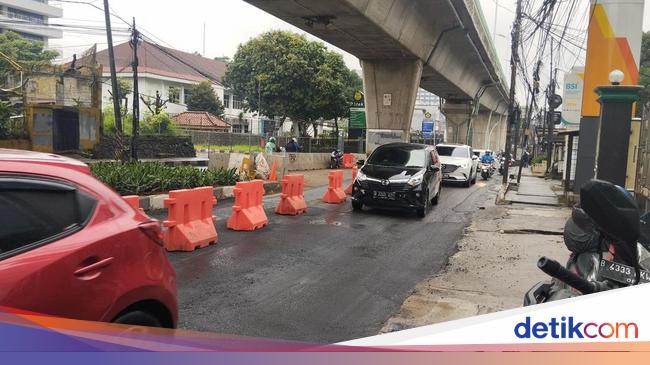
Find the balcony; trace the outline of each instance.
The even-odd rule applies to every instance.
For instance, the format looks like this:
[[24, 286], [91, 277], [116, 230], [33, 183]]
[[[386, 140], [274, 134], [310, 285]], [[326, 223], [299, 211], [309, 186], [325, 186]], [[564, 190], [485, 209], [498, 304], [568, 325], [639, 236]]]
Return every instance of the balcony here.
[[3, 5], [9, 7], [26, 11], [45, 16], [51, 18], [59, 18], [63, 16], [63, 9], [55, 6], [50, 5], [42, 1], [38, 0], [24, 1], [26, 0], [3, 0]]

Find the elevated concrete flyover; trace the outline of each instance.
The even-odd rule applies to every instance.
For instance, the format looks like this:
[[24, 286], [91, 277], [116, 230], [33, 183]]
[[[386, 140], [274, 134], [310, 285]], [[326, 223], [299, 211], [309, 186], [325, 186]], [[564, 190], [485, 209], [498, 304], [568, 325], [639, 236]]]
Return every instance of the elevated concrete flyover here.
[[[372, 129], [388, 129], [405, 131], [403, 138], [407, 138], [417, 90], [419, 86], [443, 98], [450, 104], [481, 104], [476, 112], [500, 109], [503, 113], [502, 106], [508, 95], [505, 80], [485, 22], [478, 4], [472, 0], [244, 0], [249, 3], [315, 36], [360, 58], [363, 71], [367, 110], [367, 128]], [[481, 130], [482, 126], [472, 126], [471, 131]], [[452, 122], [459, 118], [451, 117]]]

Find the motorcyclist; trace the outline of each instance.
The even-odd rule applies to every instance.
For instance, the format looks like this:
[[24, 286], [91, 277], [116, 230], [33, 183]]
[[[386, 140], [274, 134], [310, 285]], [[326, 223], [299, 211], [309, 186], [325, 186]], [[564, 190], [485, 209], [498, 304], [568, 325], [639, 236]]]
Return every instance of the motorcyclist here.
[[276, 141], [275, 137], [271, 137], [268, 141], [265, 146], [265, 152], [269, 154], [270, 154], [276, 151]]
[[490, 164], [490, 165], [494, 163], [494, 158], [492, 155], [492, 151], [488, 150], [487, 150], [483, 156], [481, 158], [481, 163], [486, 164]]
[[330, 157], [331, 157], [330, 162], [331, 169], [332, 168], [338, 168], [342, 165], [342, 161], [343, 153], [337, 148], [336, 148], [331, 152]]

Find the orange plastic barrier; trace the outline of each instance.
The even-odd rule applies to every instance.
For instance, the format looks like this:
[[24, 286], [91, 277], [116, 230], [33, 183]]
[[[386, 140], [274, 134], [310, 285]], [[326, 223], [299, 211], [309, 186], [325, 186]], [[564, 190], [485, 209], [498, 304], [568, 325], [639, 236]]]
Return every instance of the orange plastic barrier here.
[[273, 182], [277, 181], [277, 161], [273, 161], [271, 166], [270, 173], [268, 180]]
[[353, 154], [345, 153], [347, 154], [343, 154], [343, 164], [344, 168], [349, 169], [353, 168], [355, 165], [355, 157]]
[[324, 203], [333, 204], [339, 204], [344, 202], [347, 197], [342, 187], [343, 175], [343, 170], [336, 171], [330, 172], [328, 178], [329, 182], [328, 189], [322, 199]]
[[213, 195], [213, 187], [202, 187], [189, 190], [182, 190], [170, 191], [168, 198], [164, 200], [164, 205], [168, 210], [168, 219], [163, 222], [163, 226], [168, 228], [164, 234], [164, 240], [165, 248], [169, 251], [192, 251], [198, 248], [205, 247], [212, 243], [216, 243], [218, 237], [214, 223], [216, 219], [212, 214], [213, 207], [216, 203], [216, 199]]
[[261, 180], [254, 180], [245, 182], [237, 182], [236, 186], [233, 190], [235, 201], [232, 214], [227, 222], [227, 228], [238, 231], [252, 231], [264, 227], [269, 223], [263, 207], [262, 199], [264, 192], [264, 182]]
[[356, 165], [352, 167], [352, 180], [348, 187], [345, 189], [345, 193], [348, 195], [352, 195], [352, 191], [354, 183], [355, 180], [358, 173], [358, 168]]
[[123, 199], [130, 205], [135, 209], [138, 210], [140, 209], [140, 205], [139, 207], [140, 201], [139, 196], [135, 195], [132, 195], [128, 196], [122, 196]]
[[282, 188], [281, 199], [276, 208], [276, 213], [283, 215], [296, 215], [304, 213], [306, 210], [306, 203], [304, 199], [304, 175], [285, 175], [282, 181]]

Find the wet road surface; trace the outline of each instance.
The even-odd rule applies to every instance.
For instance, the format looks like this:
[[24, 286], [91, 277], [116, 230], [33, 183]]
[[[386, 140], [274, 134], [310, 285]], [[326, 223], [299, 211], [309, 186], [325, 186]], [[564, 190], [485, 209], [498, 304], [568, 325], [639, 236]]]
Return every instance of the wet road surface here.
[[416, 284], [444, 267], [471, 216], [486, 200], [489, 188], [494, 188], [496, 183], [495, 179], [490, 182], [480, 182], [470, 188], [447, 186], [443, 188], [440, 204], [422, 220], [413, 213], [380, 211], [364, 208], [364, 212], [353, 212], [349, 201], [340, 205], [329, 205], [318, 202], [325, 188], [310, 189], [304, 193], [309, 206], [307, 213], [296, 217], [278, 216], [273, 213], [278, 197], [264, 199], [270, 225], [261, 230], [250, 232], [232, 232], [225, 227], [232, 201], [220, 201], [216, 210], [219, 243], [188, 253], [170, 253], [169, 257], [177, 273], [179, 308], [179, 327], [220, 333], [324, 343], [338, 342], [377, 334], [383, 324], [399, 307]]

